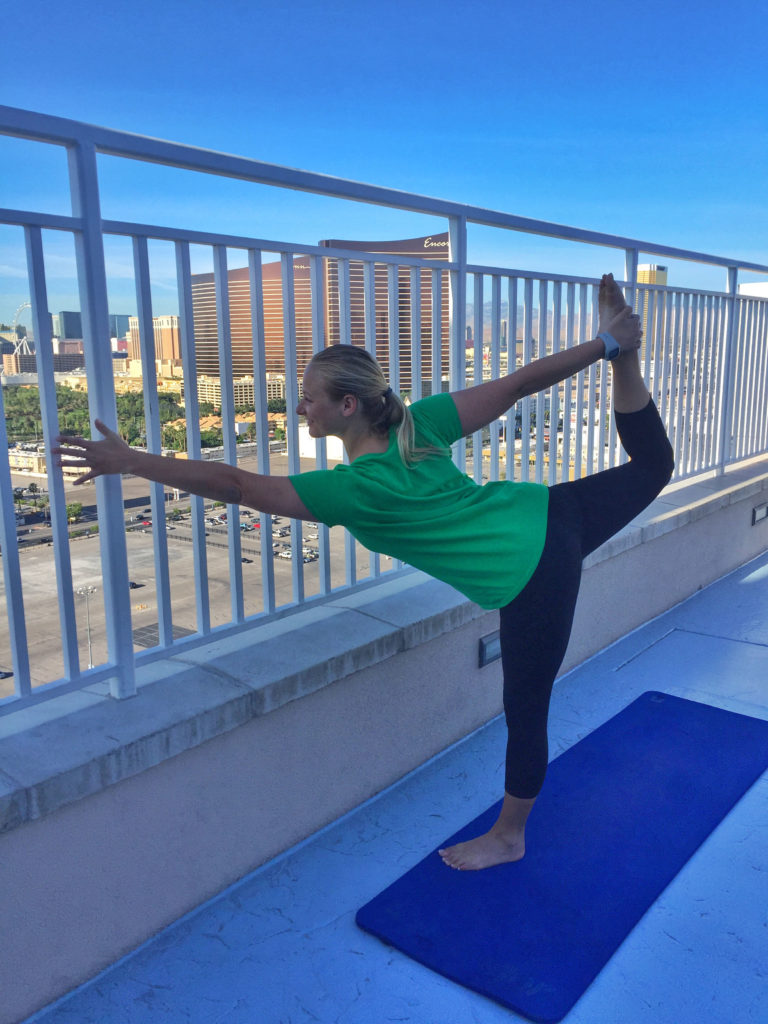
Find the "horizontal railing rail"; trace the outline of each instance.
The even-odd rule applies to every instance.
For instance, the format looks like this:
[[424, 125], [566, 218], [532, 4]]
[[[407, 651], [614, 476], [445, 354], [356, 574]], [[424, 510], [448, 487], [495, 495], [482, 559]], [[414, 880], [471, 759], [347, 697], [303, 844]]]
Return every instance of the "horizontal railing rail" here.
[[672, 258], [762, 272], [768, 269], [763, 265], [638, 239], [631, 239], [440, 199], [263, 162], [53, 116], [0, 105], [0, 133], [36, 141], [58, 144], [68, 148], [76, 144], [102, 154], [127, 158], [322, 195], [392, 207], [406, 211], [432, 214], [447, 218], [462, 218], [471, 223], [620, 249], [630, 249]]
[[[43, 231], [63, 232], [72, 237], [76, 258], [90, 419], [118, 427], [112, 352], [107, 344], [109, 267], [104, 244], [118, 237], [131, 241], [147, 450], [163, 451], [163, 428], [156, 375], [152, 284], [158, 244], [172, 254], [179, 323], [187, 455], [199, 459], [204, 454], [197, 378], [213, 366], [220, 381], [223, 459], [263, 473], [291, 473], [330, 465], [325, 442], [303, 447], [296, 410], [303, 367], [313, 353], [336, 341], [363, 345], [384, 364], [391, 386], [416, 401], [425, 394], [474, 384], [595, 336], [598, 281], [588, 277], [469, 264], [467, 227], [476, 224], [608, 247], [624, 252], [624, 289], [645, 323], [642, 356], [645, 379], [670, 430], [678, 479], [724, 470], [727, 464], [768, 452], [768, 301], [738, 293], [739, 271], [768, 272], [767, 266], [559, 225], [282, 167], [0, 106], [0, 133], [67, 147], [72, 215], [0, 208], [0, 223], [23, 231], [44, 449], [60, 431]], [[0, 639], [0, 658], [12, 662], [14, 691], [0, 702], [0, 715], [71, 690], [108, 681], [113, 697], [134, 695], [136, 666], [327, 598], [341, 588], [369, 586], [399, 566], [363, 549], [349, 535], [292, 521], [287, 527], [260, 513], [256, 540], [243, 549], [239, 507], [228, 505], [226, 544], [206, 536], [210, 511], [201, 497], [189, 496], [183, 535], [175, 536], [162, 484], [149, 483], [150, 534], [125, 530], [124, 486], [116, 477], [96, 481], [99, 555], [87, 548], [95, 541], [70, 539], [65, 478], [49, 461], [46, 466], [51, 526], [47, 587], [33, 581], [32, 556], [21, 549], [14, 514], [9, 439], [0, 431], [0, 536], [8, 627]], [[96, 155], [101, 153], [436, 216], [448, 222], [449, 258], [431, 259], [101, 218]], [[618, 464], [624, 457], [610, 415], [610, 376], [595, 364], [566, 382], [523, 400], [504, 417], [455, 447], [455, 458], [477, 481], [509, 479], [554, 483]], [[726, 282], [722, 292], [638, 282], [639, 253], [722, 266]], [[266, 375], [284, 374], [286, 455], [270, 452]], [[255, 457], [237, 444], [234, 382], [251, 376]], [[30, 642], [32, 603], [36, 616], [59, 622], [56, 640]], [[150, 599], [132, 588], [132, 560], [148, 566]], [[156, 644], [140, 644], [149, 617], [156, 628]]]

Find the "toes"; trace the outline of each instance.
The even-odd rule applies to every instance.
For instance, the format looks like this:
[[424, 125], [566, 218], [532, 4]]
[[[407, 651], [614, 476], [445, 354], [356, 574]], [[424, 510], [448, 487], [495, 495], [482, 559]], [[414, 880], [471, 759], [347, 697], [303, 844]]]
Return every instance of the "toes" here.
[[449, 849], [442, 849], [438, 851], [441, 858], [446, 865], [454, 869], [459, 870], [463, 867], [459, 854], [455, 850]]

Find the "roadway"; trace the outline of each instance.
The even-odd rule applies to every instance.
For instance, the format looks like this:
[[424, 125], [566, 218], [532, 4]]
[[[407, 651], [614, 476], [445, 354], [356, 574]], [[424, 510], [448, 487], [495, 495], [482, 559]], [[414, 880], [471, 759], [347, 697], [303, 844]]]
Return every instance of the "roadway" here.
[[[22, 586], [33, 686], [63, 677], [64, 671], [53, 546], [50, 527], [41, 523], [20, 527], [29, 532], [20, 536]], [[87, 598], [76, 596], [80, 664], [83, 668], [89, 665], [88, 623], [90, 619], [91, 661], [96, 666], [107, 660], [103, 570], [97, 531], [88, 530], [97, 524], [95, 483], [65, 486], [66, 501], [82, 503], [83, 514], [73, 531], [83, 529], [83, 536], [70, 540], [70, 556], [74, 589], [93, 587], [95, 592]], [[154, 526], [144, 526], [134, 518], [150, 507], [148, 482], [127, 476], [123, 484], [129, 578], [136, 586], [130, 590], [132, 622], [136, 651], [157, 643], [158, 602], [153, 537]], [[177, 499], [167, 493], [165, 505], [172, 616], [175, 637], [196, 631], [196, 597], [189, 495]], [[206, 524], [208, 591], [212, 626], [230, 623], [232, 610], [227, 526]], [[263, 611], [261, 538], [258, 529], [240, 533], [245, 615], [255, 615]], [[290, 535], [272, 536], [276, 605], [287, 605], [294, 601], [291, 558], [277, 556], [279, 551], [290, 552]], [[340, 527], [330, 532], [332, 587], [345, 583], [345, 533]], [[0, 671], [13, 668], [7, 616], [0, 621]], [[320, 594], [319, 561], [303, 562], [305, 595]], [[303, 546], [318, 548], [316, 525], [302, 524]], [[358, 578], [368, 576], [370, 554], [357, 544]], [[273, 458], [272, 473], [287, 474], [287, 458]], [[0, 679], [0, 698], [13, 693], [13, 678]], [[227, 510], [205, 502], [206, 519]], [[14, 486], [28, 486], [32, 478], [15, 475]], [[258, 514], [245, 514], [243, 522], [258, 522]], [[277, 520], [276, 529], [288, 529], [289, 520]], [[5, 578], [0, 579], [0, 600], [5, 598]], [[381, 557], [382, 572], [391, 566], [391, 560]], [[182, 519], [171, 519], [172, 510], [178, 510]], [[301, 468], [314, 468], [312, 461]]]

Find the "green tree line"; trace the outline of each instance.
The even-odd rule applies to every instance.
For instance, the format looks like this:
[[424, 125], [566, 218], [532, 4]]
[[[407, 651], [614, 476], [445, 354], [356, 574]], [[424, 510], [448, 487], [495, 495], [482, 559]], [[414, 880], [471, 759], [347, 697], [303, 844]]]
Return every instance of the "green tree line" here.
[[[39, 396], [39, 389], [35, 386], [11, 386], [4, 389], [5, 416], [9, 442], [41, 442], [43, 438]], [[87, 394], [58, 384], [56, 389], [59, 429], [63, 435], [90, 437], [90, 427]], [[143, 394], [130, 393], [117, 396], [116, 401], [119, 433], [129, 444], [139, 446], [146, 444]], [[184, 419], [184, 408], [179, 404], [180, 394], [163, 392], [158, 395], [159, 413], [163, 446], [178, 451], [186, 450], [186, 430], [184, 426], [170, 426], [171, 421]], [[221, 429], [201, 431], [201, 447], [217, 447], [223, 443]], [[200, 403], [199, 412], [201, 416], [220, 415], [220, 411], [210, 403]], [[268, 407], [270, 412], [285, 412], [285, 400], [271, 400]], [[246, 414], [253, 411], [248, 407], [237, 407], [236, 413]], [[255, 437], [255, 429], [243, 436], [247, 439]]]
[[[12, 386], [4, 389], [5, 416], [9, 442], [42, 442], [42, 425], [38, 387]], [[58, 384], [56, 390], [59, 429], [62, 435], [91, 437], [87, 394]], [[117, 395], [116, 401], [119, 432], [129, 444], [140, 445], [145, 443], [144, 401], [142, 394], [130, 394]], [[175, 393], [162, 393], [157, 396], [161, 424], [184, 417], [184, 409], [179, 403], [180, 395]]]

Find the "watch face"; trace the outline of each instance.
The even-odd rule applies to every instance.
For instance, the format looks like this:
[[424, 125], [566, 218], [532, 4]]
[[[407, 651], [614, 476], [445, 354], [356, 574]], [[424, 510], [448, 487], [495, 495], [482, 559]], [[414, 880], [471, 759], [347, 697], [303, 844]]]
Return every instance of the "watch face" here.
[[603, 332], [599, 336], [603, 342], [605, 347], [605, 357], [610, 360], [614, 358], [619, 354], [621, 350], [619, 345], [615, 338], [607, 332]]

